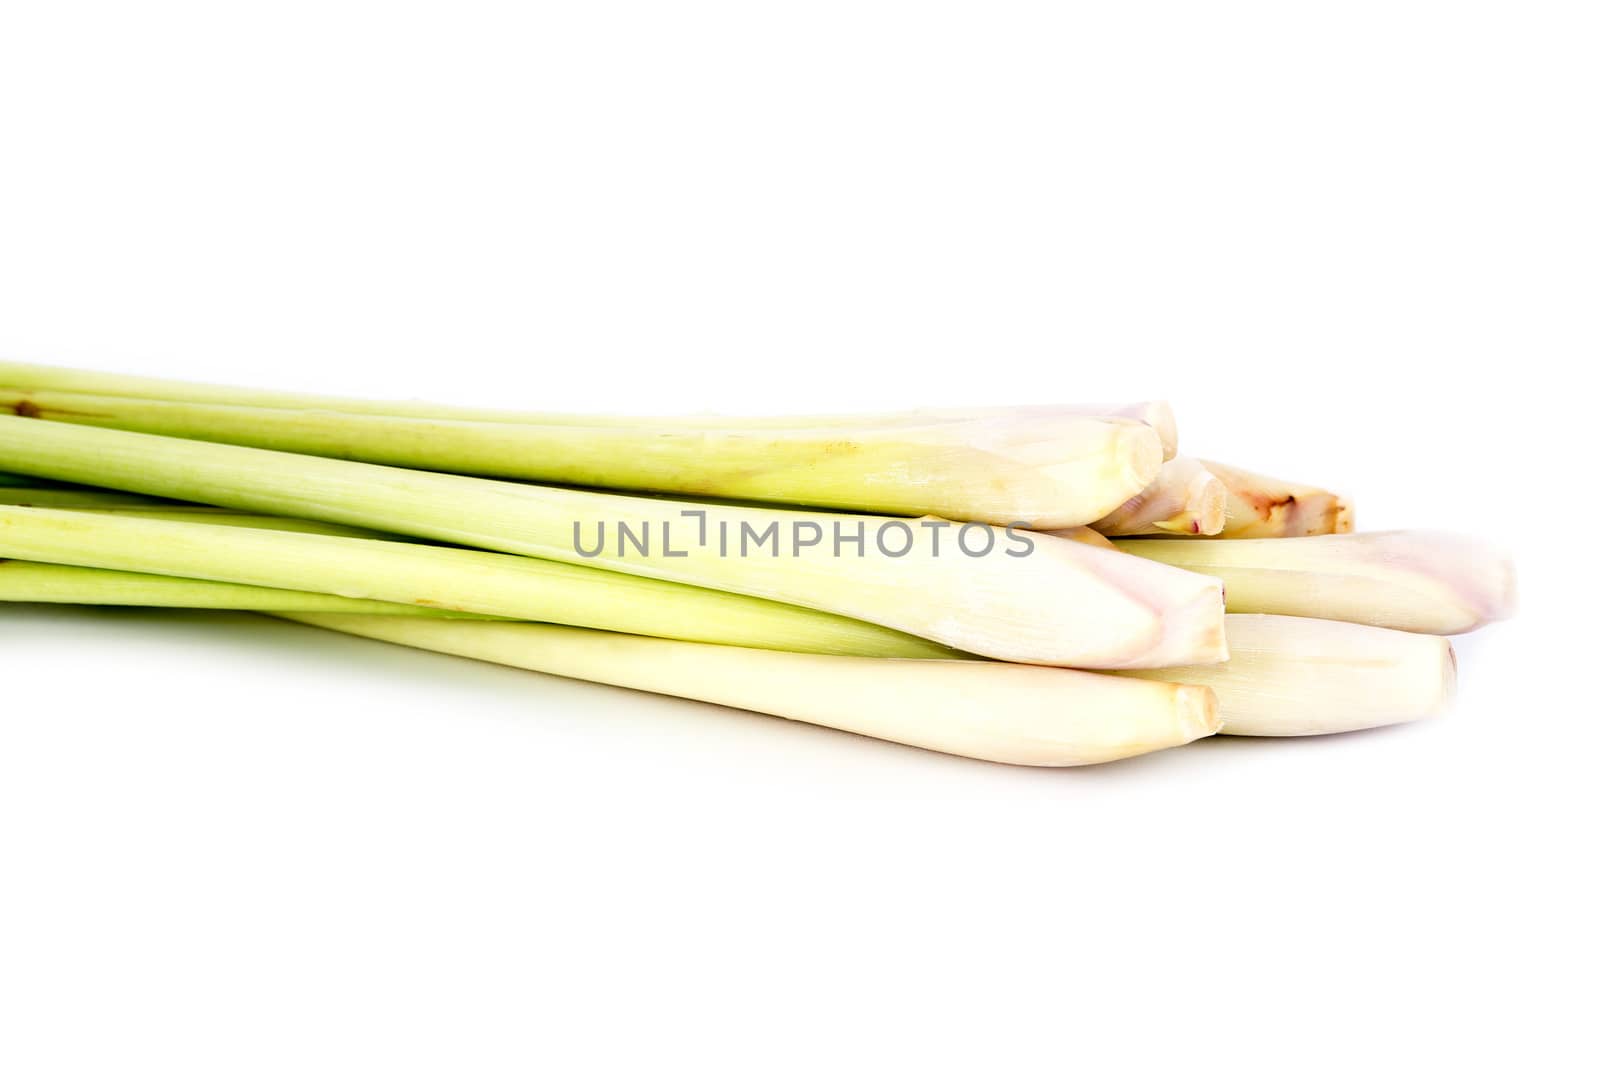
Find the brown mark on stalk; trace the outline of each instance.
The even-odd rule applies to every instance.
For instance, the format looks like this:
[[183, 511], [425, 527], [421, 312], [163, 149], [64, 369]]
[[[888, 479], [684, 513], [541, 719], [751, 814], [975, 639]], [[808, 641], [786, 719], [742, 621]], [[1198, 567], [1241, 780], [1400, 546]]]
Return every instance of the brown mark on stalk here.
[[1273, 516], [1281, 511], [1293, 515], [1297, 502], [1295, 494], [1288, 494], [1281, 497], [1275, 497], [1256, 491], [1246, 491], [1234, 490], [1235, 495], [1245, 500], [1262, 521], [1270, 520]]
[[417, 606], [467, 614], [473, 614], [473, 610], [465, 606], [448, 604], [440, 601], [428, 598], [414, 598], [411, 603]]
[[47, 414], [93, 418], [109, 418], [105, 414], [71, 409], [43, 406], [25, 397], [13, 402], [0, 402], [0, 410], [8, 410], [15, 416], [26, 418], [44, 418]]

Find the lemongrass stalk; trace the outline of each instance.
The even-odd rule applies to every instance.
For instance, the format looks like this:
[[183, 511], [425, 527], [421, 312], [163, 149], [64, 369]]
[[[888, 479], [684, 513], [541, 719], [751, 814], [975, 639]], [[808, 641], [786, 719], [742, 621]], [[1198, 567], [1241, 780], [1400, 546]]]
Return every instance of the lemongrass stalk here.
[[[33, 476], [0, 471], [0, 488], [19, 490], [42, 490], [88, 492], [106, 492], [93, 485], [57, 480], [38, 478]], [[162, 504], [169, 503], [162, 499]]]
[[1226, 522], [1219, 536], [1226, 538], [1275, 538], [1347, 533], [1353, 530], [1353, 505], [1349, 500], [1327, 490], [1289, 482], [1205, 459], [1204, 467], [1222, 481], [1227, 491]]
[[21, 363], [0, 362], [0, 389], [16, 391], [58, 391], [204, 404], [317, 410], [430, 419], [600, 426], [621, 424], [678, 427], [690, 425], [726, 428], [838, 427], [983, 419], [1020, 414], [1084, 415], [1135, 420], [1154, 428], [1162, 440], [1164, 459], [1173, 459], [1177, 450], [1177, 429], [1173, 410], [1165, 401], [1113, 404], [938, 408], [883, 414], [859, 413], [740, 417], [707, 414], [660, 416], [578, 414], [472, 407], [413, 400], [355, 398], [221, 385]]
[[1132, 420], [1019, 412], [974, 420], [840, 427], [723, 428], [691, 424], [669, 427], [623, 422], [600, 426], [425, 419], [313, 410], [204, 404], [76, 393], [0, 391], [0, 407], [36, 418], [479, 476], [652, 492], [686, 494], [904, 515], [936, 514], [954, 519], [1053, 527], [1083, 524], [1109, 513], [1153, 478], [1160, 464], [1161, 444], [1156, 430]]
[[92, 515], [104, 515], [220, 526], [286, 531], [344, 537], [409, 542], [415, 540], [404, 536], [345, 525], [290, 517], [232, 511], [204, 506], [189, 507], [90, 509], [62, 509]]
[[133, 571], [378, 600], [478, 615], [543, 621], [715, 643], [748, 645], [798, 651], [876, 656], [951, 656], [948, 648], [868, 623], [755, 598], [555, 562], [471, 550], [277, 530], [41, 509], [0, 507], [0, 557], [120, 571]]
[[334, 595], [144, 573], [61, 565], [0, 558], [0, 601], [9, 602], [237, 610], [265, 612], [338, 612], [467, 618], [471, 616], [426, 607], [374, 600], [346, 598]]
[[1216, 700], [1207, 689], [1037, 666], [996, 663], [832, 657], [679, 642], [537, 624], [291, 614], [286, 618], [344, 633], [541, 672], [735, 707], [956, 755], [1019, 765], [1068, 766], [1105, 762], [1181, 745], [1217, 730]]
[[1514, 569], [1508, 557], [1481, 542], [1456, 535], [1425, 531], [1394, 531], [1263, 540], [1131, 539], [1117, 541], [1118, 547], [1146, 559], [1216, 577], [1224, 582], [1229, 612], [1315, 617], [1430, 634], [1459, 634], [1513, 614], [1516, 599]]
[[178, 501], [168, 502], [157, 498], [100, 490], [0, 489], [0, 506], [37, 507], [148, 518], [327, 534], [351, 537], [409, 540], [397, 535], [344, 525], [311, 520], [236, 511]]
[[[929, 529], [929, 522], [712, 505], [690, 511], [672, 501], [515, 484], [16, 417], [0, 417], [0, 467], [236, 508], [349, 524], [749, 595], [863, 620], [995, 659], [1084, 667], [1149, 667], [1220, 661], [1225, 655], [1220, 584], [1205, 578], [1056, 538], [978, 525]], [[604, 522], [614, 536], [597, 547]], [[621, 525], [634, 533], [633, 545], [619, 535]]]
[[1436, 715], [1445, 709], [1454, 690], [1455, 659], [1447, 638], [1330, 620], [1264, 615], [1230, 615], [1227, 625], [1231, 659], [1222, 664], [1118, 673], [1146, 679], [1208, 686], [1217, 694], [1224, 735], [1297, 736], [1342, 732], [1409, 722]]
[[1224, 525], [1228, 492], [1223, 482], [1198, 462], [1183, 456], [1164, 464], [1152, 482], [1114, 511], [1090, 526], [1099, 533], [1111, 537], [1155, 534], [1214, 535], [1221, 532]]
[[0, 505], [43, 507], [74, 509], [105, 509], [158, 507], [171, 503], [149, 496], [94, 489], [68, 489], [48, 487], [0, 487]]

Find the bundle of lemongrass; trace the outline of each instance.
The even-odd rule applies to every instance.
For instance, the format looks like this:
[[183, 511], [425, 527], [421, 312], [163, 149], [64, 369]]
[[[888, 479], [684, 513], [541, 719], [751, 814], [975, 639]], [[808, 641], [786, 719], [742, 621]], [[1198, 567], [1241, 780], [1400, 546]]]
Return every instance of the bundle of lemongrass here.
[[1515, 593], [1510, 563], [1474, 541], [1431, 532], [1352, 533], [1352, 507], [1340, 495], [1177, 454], [1174, 418], [1165, 404], [920, 411], [894, 415], [773, 419], [585, 417], [277, 393], [0, 363], [0, 600], [255, 610], [350, 634], [605, 683], [720, 703], [962, 755], [1022, 764], [1067, 765], [1104, 761], [1186, 743], [1213, 733], [1302, 736], [1418, 720], [1442, 709], [1455, 680], [1449, 636], [1509, 615]]

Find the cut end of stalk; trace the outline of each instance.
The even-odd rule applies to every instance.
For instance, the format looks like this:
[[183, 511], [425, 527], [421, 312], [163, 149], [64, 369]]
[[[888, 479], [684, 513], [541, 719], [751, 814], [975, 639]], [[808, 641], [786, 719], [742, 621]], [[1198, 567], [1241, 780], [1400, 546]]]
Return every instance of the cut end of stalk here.
[[1220, 703], [1215, 692], [1210, 687], [1199, 685], [1181, 685], [1174, 699], [1181, 733], [1187, 742], [1219, 733], [1225, 727], [1220, 712]]
[[1118, 436], [1118, 446], [1115, 457], [1118, 467], [1127, 471], [1130, 478], [1142, 485], [1148, 485], [1160, 472], [1164, 459], [1164, 451], [1159, 434], [1146, 424], [1135, 423], [1129, 425], [1124, 432]]
[[1230, 655], [1224, 619], [1226, 597], [1220, 582], [1214, 591], [1208, 591], [1196, 597], [1185, 615], [1174, 615], [1165, 630], [1164, 641], [1140, 663], [1219, 663], [1227, 661]]
[[1153, 534], [1214, 535], [1223, 529], [1226, 517], [1227, 489], [1221, 481], [1196, 460], [1180, 457], [1162, 465], [1156, 477], [1139, 492], [1092, 526], [1101, 533], [1110, 536], [1133, 536]]
[[1197, 477], [1189, 487], [1188, 510], [1171, 520], [1158, 521], [1155, 525], [1169, 532], [1201, 536], [1211, 536], [1221, 533], [1224, 528], [1226, 519], [1227, 491], [1225, 485], [1206, 471], [1204, 478]]

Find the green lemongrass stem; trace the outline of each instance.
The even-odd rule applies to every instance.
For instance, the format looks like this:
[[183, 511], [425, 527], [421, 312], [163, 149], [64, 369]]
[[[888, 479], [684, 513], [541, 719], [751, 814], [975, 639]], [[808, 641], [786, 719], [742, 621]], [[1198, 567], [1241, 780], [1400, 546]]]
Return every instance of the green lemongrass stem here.
[[730, 706], [951, 754], [1004, 763], [1039, 766], [1095, 764], [1180, 745], [1217, 731], [1216, 701], [1209, 689], [1037, 666], [973, 661], [891, 660], [798, 654], [673, 641], [537, 624], [290, 614], [295, 621], [368, 638], [547, 673]]
[[208, 525], [286, 531], [352, 538], [409, 542], [415, 540], [400, 535], [340, 524], [289, 517], [232, 511], [202, 506], [192, 507], [89, 509], [63, 509], [71, 512]]
[[[354, 525], [737, 593], [867, 621], [995, 659], [1081, 667], [1154, 667], [1225, 659], [1220, 582], [1048, 536], [971, 524], [958, 531], [936, 523], [707, 504], [691, 511], [672, 501], [507, 483], [17, 417], [0, 417], [0, 467], [237, 508]], [[620, 538], [622, 525], [652, 548]], [[605, 528], [617, 536], [589, 551]]]
[[750, 645], [796, 651], [876, 656], [951, 656], [949, 648], [857, 620], [750, 597], [549, 561], [471, 550], [311, 533], [45, 509], [0, 507], [0, 557], [111, 570], [142, 572], [401, 603], [476, 615], [543, 621], [713, 643]]
[[0, 362], [0, 389], [19, 391], [58, 391], [204, 404], [300, 409], [430, 419], [596, 426], [616, 425], [674, 427], [689, 425], [725, 428], [840, 427], [978, 419], [1045, 412], [1130, 419], [1144, 423], [1155, 429], [1162, 440], [1164, 459], [1172, 459], [1177, 453], [1177, 429], [1173, 411], [1164, 400], [1135, 403], [926, 409], [886, 414], [849, 414], [734, 417], [703, 414], [676, 416], [649, 416], [552, 413], [461, 406], [411, 400], [356, 398], [258, 389], [20, 363]]
[[1161, 461], [1161, 441], [1153, 428], [1132, 420], [1029, 412], [963, 421], [849, 426], [724, 428], [690, 424], [670, 427], [622, 422], [604, 426], [444, 420], [313, 410], [217, 405], [62, 392], [0, 392], [0, 407], [35, 418], [462, 474], [645, 492], [694, 495], [912, 516], [935, 514], [954, 519], [1048, 527], [1079, 525], [1106, 515], [1155, 477]]
[[1224, 529], [1228, 492], [1225, 484], [1198, 461], [1185, 457], [1179, 457], [1164, 464], [1151, 483], [1107, 516], [1091, 524], [1093, 529], [1107, 537], [1155, 534], [1216, 535]]
[[399, 535], [344, 525], [297, 518], [236, 511], [179, 501], [167, 502], [157, 498], [99, 490], [0, 489], [0, 506], [37, 507], [125, 516], [316, 533], [352, 537], [409, 540]]
[[0, 505], [43, 507], [70, 509], [108, 509], [160, 507], [175, 504], [154, 497], [96, 489], [67, 489], [48, 487], [0, 487]]
[[1477, 540], [1451, 534], [1426, 531], [1394, 531], [1261, 540], [1127, 539], [1115, 543], [1129, 554], [1219, 578], [1226, 584], [1228, 611], [1323, 618], [1430, 634], [1459, 634], [1511, 615], [1516, 603], [1514, 567], [1505, 555]]
[[1226, 521], [1220, 535], [1225, 538], [1276, 538], [1348, 533], [1353, 530], [1353, 505], [1349, 500], [1327, 490], [1291, 482], [1206, 460], [1200, 462], [1225, 485], [1227, 492]]
[[1331, 620], [1263, 615], [1230, 615], [1227, 622], [1230, 659], [1225, 664], [1126, 672], [1134, 677], [1210, 687], [1217, 694], [1224, 735], [1301, 736], [1351, 731], [1414, 721], [1443, 712], [1454, 690], [1455, 659], [1447, 638]]
[[0, 559], [0, 601], [86, 605], [240, 610], [264, 612], [339, 612], [465, 618], [483, 618], [420, 606], [292, 590], [145, 573]]

